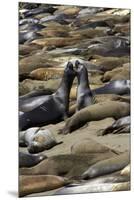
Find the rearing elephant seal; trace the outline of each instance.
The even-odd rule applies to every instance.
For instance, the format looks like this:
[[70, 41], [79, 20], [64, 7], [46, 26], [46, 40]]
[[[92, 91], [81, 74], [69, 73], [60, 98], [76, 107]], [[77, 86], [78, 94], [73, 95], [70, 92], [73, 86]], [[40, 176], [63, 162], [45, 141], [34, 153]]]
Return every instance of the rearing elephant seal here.
[[76, 60], [75, 64], [77, 75], [78, 80], [77, 97], [77, 110], [80, 110], [85, 107], [93, 104], [94, 102], [94, 98], [91, 90], [89, 85], [88, 74], [86, 67], [77, 60]]
[[62, 119], [66, 117], [67, 117], [68, 113], [69, 105], [69, 96], [71, 87], [76, 73], [73, 68], [73, 66], [71, 62], [68, 62], [68, 63], [64, 71], [63, 77], [60, 85], [56, 92], [51, 95], [47, 95], [38, 97], [34, 97], [26, 101], [25, 105], [22, 106], [25, 107], [25, 112], [21, 112], [20, 115], [19, 122], [19, 126], [20, 130], [24, 130], [33, 126], [38, 126], [45, 125], [47, 124], [56, 122], [56, 120]]

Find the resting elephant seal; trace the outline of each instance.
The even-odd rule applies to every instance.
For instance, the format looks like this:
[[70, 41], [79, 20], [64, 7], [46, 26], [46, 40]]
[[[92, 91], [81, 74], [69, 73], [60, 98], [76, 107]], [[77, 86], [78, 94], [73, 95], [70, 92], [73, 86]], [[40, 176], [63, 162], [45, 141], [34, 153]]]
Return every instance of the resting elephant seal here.
[[71, 181], [66, 178], [64, 178], [59, 176], [49, 175], [37, 175], [35, 176], [20, 176], [19, 179], [19, 197], [21, 197], [34, 193], [44, 192], [47, 191], [62, 187], [70, 183]]
[[85, 139], [77, 143], [74, 143], [71, 147], [71, 153], [74, 154], [96, 154], [94, 153], [98, 154], [107, 153], [112, 156], [113, 154], [113, 156], [118, 154], [120, 152], [118, 152], [113, 149], [112, 149], [105, 145], [103, 145], [100, 143], [99, 143], [92, 139], [86, 138], [88, 139]]
[[62, 143], [62, 140], [61, 142], [57, 142], [55, 138], [51, 132], [49, 131], [51, 130], [45, 129], [41, 129], [38, 127], [33, 127], [26, 130], [27, 131], [20, 132], [20, 136], [19, 140], [20, 146], [26, 146], [28, 147], [28, 151], [31, 153], [38, 153], [51, 148], [54, 147], [54, 146]]
[[63, 76], [64, 69], [62, 68], [40, 68], [35, 70], [34, 69], [31, 73], [30, 71], [29, 77], [33, 79], [39, 80], [43, 80], [48, 81], [46, 80], [60, 78]]
[[124, 133], [128, 132], [126, 133], [130, 132], [130, 116], [125, 116], [127, 117], [123, 117], [114, 122], [111, 126], [108, 127], [100, 133], [98, 134], [101, 135], [105, 135], [110, 133], [111, 135], [111, 133], [114, 134]]
[[128, 164], [123, 170], [122, 168], [121, 175], [124, 176], [130, 176], [130, 172], [131, 168], [130, 169], [130, 164]]
[[114, 69], [111, 71], [106, 72], [102, 78], [100, 79], [104, 82], [115, 80], [127, 80], [125, 79], [129, 80], [130, 78], [130, 67], [128, 62], [128, 65], [116, 68], [117, 69]]
[[91, 91], [93, 92], [93, 93], [97, 95], [98, 94], [117, 94], [119, 95], [130, 94], [130, 80], [114, 80], [116, 81], [112, 81], [104, 86], [99, 88], [97, 88]]
[[41, 34], [37, 33], [33, 31], [20, 31], [19, 34], [19, 44], [23, 44], [27, 41], [28, 42], [32, 42], [30, 41], [34, 40], [38, 38], [42, 38]]
[[115, 156], [115, 157], [100, 161], [93, 165], [88, 168], [90, 169], [86, 170], [82, 175], [82, 178], [85, 179], [94, 178], [92, 177], [100, 176], [106, 174], [107, 174], [123, 169], [130, 161], [130, 157], [128, 152], [126, 152], [120, 155]]
[[58, 132], [64, 134], [70, 133], [75, 130], [86, 124], [87, 122], [101, 120], [108, 117], [112, 117], [116, 119], [118, 119], [122, 117], [127, 116], [130, 114], [130, 104], [124, 102], [112, 101], [105, 101], [107, 102], [103, 102], [88, 106], [85, 108], [84, 108], [78, 112], [73, 115], [73, 116], [66, 120], [66, 121], [65, 125], [63, 129]]
[[64, 71], [63, 77], [60, 85], [56, 92], [51, 95], [47, 95], [36, 97], [31, 98], [24, 103], [23, 107], [25, 110], [25, 112], [23, 112], [20, 114], [19, 121], [19, 126], [20, 130], [26, 130], [26, 129], [34, 126], [38, 126], [45, 125], [50, 123], [54, 123], [58, 120], [60, 120], [67, 117], [68, 113], [69, 105], [69, 96], [71, 87], [76, 73], [73, 69], [73, 65], [69, 61]]
[[130, 190], [130, 182], [123, 182], [121, 183], [106, 183], [98, 184], [98, 183], [96, 184], [84, 183], [77, 186], [69, 187], [65, 187], [61, 189], [58, 190], [55, 194], [55, 195], [59, 195], [74, 194], [88, 193], [103, 192], [121, 191], [125, 191]]
[[48, 157], [42, 154], [32, 155], [27, 153], [19, 152], [19, 165], [20, 169], [22, 167], [31, 167], [37, 164], [43, 160], [47, 158]]
[[88, 77], [88, 73], [86, 67], [77, 60], [76, 60], [75, 64], [77, 75], [78, 80], [77, 95], [77, 111], [82, 109], [87, 106], [94, 104], [94, 102], [95, 100], [89, 85]]
[[88, 167], [96, 163], [101, 160], [104, 160], [105, 158], [105, 154], [102, 153], [101, 155], [80, 155], [68, 154], [62, 155], [58, 155], [50, 157], [49, 158], [44, 160], [37, 165], [33, 167], [29, 168], [21, 168], [20, 170], [20, 174], [23, 175], [56, 175], [63, 176], [74, 179], [78, 180], [83, 172], [88, 169]]

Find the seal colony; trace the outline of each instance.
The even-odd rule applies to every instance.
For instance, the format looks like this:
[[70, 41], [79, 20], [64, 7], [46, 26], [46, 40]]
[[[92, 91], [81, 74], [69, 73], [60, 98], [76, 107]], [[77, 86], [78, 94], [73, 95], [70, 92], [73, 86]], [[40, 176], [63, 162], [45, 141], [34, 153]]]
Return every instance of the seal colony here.
[[19, 7], [19, 110], [19, 196], [34, 196], [99, 192], [130, 190], [130, 129], [131, 125], [130, 108], [130, 9], [119, 9], [56, 5], [29, 3], [24, 3], [20, 2]]

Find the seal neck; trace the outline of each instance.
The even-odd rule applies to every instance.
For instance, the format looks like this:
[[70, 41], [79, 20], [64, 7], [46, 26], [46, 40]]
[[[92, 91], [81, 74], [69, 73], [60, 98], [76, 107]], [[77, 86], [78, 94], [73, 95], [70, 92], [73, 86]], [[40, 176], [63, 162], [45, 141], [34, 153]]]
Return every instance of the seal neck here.
[[72, 84], [75, 76], [74, 76], [70, 74], [65, 74], [64, 72], [62, 80], [59, 87], [55, 93], [55, 96], [57, 96], [61, 102], [63, 104], [64, 104], [66, 112], [68, 112], [69, 106], [69, 96]]
[[86, 89], [90, 89], [89, 85], [88, 74], [86, 69], [83, 69], [80, 73], [79, 72], [77, 76], [78, 82], [78, 90], [80, 90], [83, 89], [81, 90]]

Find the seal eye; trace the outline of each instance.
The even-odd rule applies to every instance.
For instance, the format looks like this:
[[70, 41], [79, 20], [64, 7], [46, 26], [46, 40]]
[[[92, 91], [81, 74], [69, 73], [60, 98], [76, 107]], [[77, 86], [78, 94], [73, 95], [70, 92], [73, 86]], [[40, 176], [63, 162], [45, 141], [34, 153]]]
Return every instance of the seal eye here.
[[78, 60], [77, 61], [76, 59], [75, 66], [77, 69], [80, 63]]
[[73, 64], [70, 62], [67, 63], [67, 68], [74, 70], [73, 69]]

